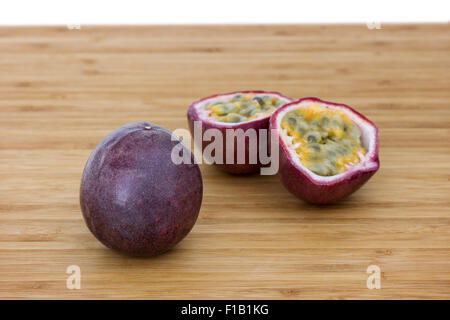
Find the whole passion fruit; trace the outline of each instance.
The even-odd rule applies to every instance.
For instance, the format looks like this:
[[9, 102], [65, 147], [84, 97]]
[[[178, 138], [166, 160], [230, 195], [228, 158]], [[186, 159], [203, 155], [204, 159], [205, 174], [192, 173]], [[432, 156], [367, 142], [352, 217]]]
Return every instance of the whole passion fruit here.
[[349, 195], [361, 187], [379, 169], [378, 146], [378, 127], [362, 115], [346, 105], [323, 101], [317, 98], [304, 98], [281, 107], [273, 114], [270, 120], [270, 126], [278, 136], [280, 152], [279, 174], [284, 185], [291, 193], [308, 202], [316, 204], [326, 204], [335, 202]]
[[[187, 235], [195, 224], [201, 206], [203, 187], [201, 173], [190, 151], [165, 128], [145, 122], [138, 122], [126, 125], [113, 131], [100, 142], [89, 157], [83, 173], [80, 191], [80, 204], [86, 224], [97, 239], [109, 248], [128, 254], [142, 256], [153, 256], [164, 252], [172, 248]], [[183, 152], [191, 156], [191, 164], [175, 164], [171, 158], [172, 149], [179, 144], [184, 148]]]
[[[220, 156], [213, 154], [214, 159], [213, 163], [223, 170], [233, 174], [245, 174], [257, 172], [264, 163], [261, 156], [264, 152], [261, 148], [267, 144], [270, 137], [268, 133], [270, 117], [274, 111], [293, 100], [276, 92], [254, 91], [242, 91], [215, 95], [196, 101], [189, 107], [187, 116], [191, 133], [204, 152], [211, 143], [220, 143]], [[202, 139], [198, 141], [197, 127]], [[214, 140], [207, 132], [213, 132]]]

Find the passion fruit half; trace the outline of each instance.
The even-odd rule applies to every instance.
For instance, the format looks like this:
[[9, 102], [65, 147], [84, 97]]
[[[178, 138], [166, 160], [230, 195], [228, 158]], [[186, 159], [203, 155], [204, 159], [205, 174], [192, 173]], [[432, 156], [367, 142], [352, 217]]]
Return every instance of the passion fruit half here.
[[275, 111], [270, 120], [270, 127], [278, 137], [280, 152], [279, 175], [283, 184], [291, 193], [308, 202], [316, 204], [327, 204], [335, 202], [349, 195], [361, 187], [379, 169], [378, 146], [378, 129], [375, 124], [359, 113], [346, 105], [323, 101], [317, 98], [309, 97], [287, 104]]
[[[241, 91], [222, 94], [218, 94], [204, 98], [195, 102], [189, 107], [187, 116], [191, 133], [203, 151], [212, 141], [203, 138], [203, 134], [211, 129], [219, 130], [221, 139], [220, 144], [222, 148], [221, 157], [222, 161], [212, 162], [221, 169], [232, 174], [245, 174], [257, 172], [263, 164], [260, 157], [261, 140], [266, 146], [271, 135], [268, 133], [270, 116], [279, 108], [294, 100], [276, 92], [254, 91]], [[195, 127], [197, 123], [201, 129], [201, 142], [195, 135]], [[240, 158], [238, 154], [239, 148], [242, 148], [244, 156]], [[256, 133], [256, 139], [250, 139], [250, 133]], [[260, 129], [264, 129], [266, 134], [262, 135]]]

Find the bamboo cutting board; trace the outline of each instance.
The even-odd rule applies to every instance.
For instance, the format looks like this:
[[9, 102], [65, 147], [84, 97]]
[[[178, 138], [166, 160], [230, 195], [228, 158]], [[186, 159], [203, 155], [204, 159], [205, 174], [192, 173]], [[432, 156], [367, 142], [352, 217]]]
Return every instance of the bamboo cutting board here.
[[[450, 29], [448, 24], [412, 25], [383, 25], [378, 29], [360, 25], [275, 26], [212, 26], [80, 27], [0, 28], [0, 298], [231, 298], [318, 299], [450, 298]], [[106, 249], [89, 232], [82, 219], [78, 201], [79, 182], [84, 164], [95, 145], [112, 130], [128, 122], [149, 121], [171, 129], [187, 128], [186, 111], [192, 101], [211, 94], [246, 89], [275, 90], [294, 98], [313, 96], [350, 105], [379, 125], [381, 169], [362, 189], [338, 204], [326, 207], [308, 205], [288, 193], [275, 176], [232, 177], [207, 165], [201, 165], [204, 182], [204, 198], [198, 222], [188, 237], [169, 253], [150, 259], [129, 258]], [[81, 268], [81, 290], [66, 289], [66, 268], [75, 264]], [[368, 290], [366, 270], [371, 264], [381, 268], [381, 289]]]

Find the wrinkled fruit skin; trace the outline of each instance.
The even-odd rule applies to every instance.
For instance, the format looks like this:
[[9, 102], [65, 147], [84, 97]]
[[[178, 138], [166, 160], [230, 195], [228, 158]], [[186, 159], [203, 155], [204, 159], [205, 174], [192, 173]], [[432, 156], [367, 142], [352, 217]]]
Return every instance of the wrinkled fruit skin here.
[[[234, 145], [233, 163], [226, 163], [226, 147], [227, 143], [226, 134], [226, 129], [242, 129], [244, 133], [249, 129], [254, 129], [258, 134], [260, 129], [268, 130], [270, 116], [266, 117], [250, 122], [244, 122], [233, 124], [226, 124], [210, 121], [206, 121], [199, 116], [195, 109], [195, 105], [201, 103], [206, 100], [226, 95], [243, 94], [248, 94], [252, 93], [257, 94], [274, 94], [287, 100], [292, 101], [292, 99], [282, 95], [277, 92], [253, 91], [239, 91], [223, 94], [214, 95], [195, 102], [189, 107], [187, 117], [191, 134], [194, 138], [194, 121], [201, 121], [202, 133], [209, 129], [215, 129], [219, 130], [224, 138], [223, 141], [223, 147], [224, 163], [222, 164], [214, 163], [215, 166], [221, 170], [233, 174], [250, 174], [258, 172], [262, 165], [258, 156], [257, 163], [250, 163], [249, 156], [249, 151], [251, 148], [248, 139], [245, 139], [245, 163], [241, 164], [237, 163], [237, 138], [235, 138], [233, 143]], [[203, 138], [201, 147], [203, 152], [206, 147], [212, 142], [210, 141], [203, 141]], [[259, 156], [260, 137], [257, 133], [257, 144], [255, 147]], [[270, 134], [268, 133], [267, 145], [270, 138]]]
[[[309, 97], [298, 100], [286, 105], [275, 111], [270, 120], [270, 128], [278, 131], [280, 165], [278, 174], [283, 184], [287, 190], [297, 197], [309, 203], [322, 205], [335, 203], [356, 191], [368, 181], [373, 176], [380, 166], [378, 154], [378, 129], [376, 125], [359, 113], [346, 105], [323, 101], [314, 97]], [[368, 160], [372, 165], [368, 168], [361, 169], [346, 173], [344, 175], [329, 182], [322, 183], [314, 180], [300, 168], [296, 165], [284, 142], [279, 133], [279, 129], [275, 121], [279, 114], [292, 105], [301, 103], [303, 101], [322, 103], [333, 106], [338, 106], [343, 110], [347, 110], [354, 113], [368, 126], [372, 127], [375, 133], [374, 142], [374, 153]]]
[[[202, 201], [203, 187], [201, 173], [191, 153], [191, 164], [174, 164], [171, 159], [172, 148], [179, 141], [171, 141], [171, 132], [161, 127], [144, 121], [126, 125], [112, 132], [98, 144], [87, 162], [83, 173], [80, 190], [80, 204], [86, 224], [95, 237], [106, 246], [126, 254], [141, 256], [153, 256], [164, 252], [172, 248], [188, 234], [196, 222]], [[191, 152], [185, 147], [185, 152]]]

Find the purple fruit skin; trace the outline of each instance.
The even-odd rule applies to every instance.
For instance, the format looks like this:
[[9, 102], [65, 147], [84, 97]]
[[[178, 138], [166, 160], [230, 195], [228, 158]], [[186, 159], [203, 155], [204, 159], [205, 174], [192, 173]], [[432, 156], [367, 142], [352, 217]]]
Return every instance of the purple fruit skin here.
[[284, 186], [293, 194], [299, 198], [313, 204], [331, 204], [353, 193], [369, 180], [378, 169], [379, 168], [369, 171], [357, 171], [356, 173], [341, 181], [333, 184], [320, 185], [312, 181], [294, 166], [293, 166], [286, 152], [280, 152], [280, 162], [279, 175]]
[[282, 183], [286, 189], [299, 198], [310, 203], [319, 205], [335, 203], [356, 191], [368, 181], [376, 172], [379, 169], [380, 163], [378, 155], [378, 129], [376, 125], [358, 112], [346, 105], [329, 102], [321, 100], [315, 97], [308, 97], [285, 105], [274, 112], [270, 120], [270, 129], [278, 129], [276, 123], [276, 116], [292, 104], [297, 104], [305, 100], [309, 100], [315, 102], [325, 103], [329, 105], [334, 105], [347, 109], [356, 114], [366, 122], [375, 128], [375, 154], [369, 160], [377, 165], [370, 169], [362, 169], [346, 174], [342, 178], [326, 183], [319, 183], [313, 180], [298, 168], [290, 158], [289, 153], [282, 140], [281, 136], [279, 136], [279, 157], [280, 161], [278, 174]]
[[[215, 163], [214, 165], [221, 170], [233, 174], [249, 174], [257, 172], [260, 168], [262, 163], [258, 162], [252, 165], [249, 160], [249, 153], [250, 147], [248, 139], [245, 140], [245, 163], [241, 164], [237, 164], [237, 139], [234, 140], [234, 157], [233, 164], [225, 164], [227, 163], [219, 164]], [[244, 123], [240, 124], [239, 129], [242, 129], [244, 132], [248, 129], [252, 128], [259, 132], [259, 129], [268, 129], [269, 124], [267, 119], [263, 119], [250, 123]], [[223, 145], [224, 162], [226, 162], [226, 128], [219, 126], [217, 126], [210, 122], [202, 122], [202, 133], [209, 129], [215, 129], [220, 130], [224, 138]], [[188, 123], [192, 136], [194, 136], [194, 121], [201, 119], [188, 115]], [[201, 147], [203, 151], [212, 141], [202, 141]], [[257, 146], [259, 147], [259, 136], [257, 136]], [[257, 150], [258, 154], [260, 153], [258, 148]]]
[[[249, 153], [250, 147], [248, 139], [245, 140], [245, 163], [241, 164], [237, 164], [237, 139], [234, 140], [234, 160], [232, 164], [226, 164], [226, 129], [241, 129], [245, 132], [249, 129], [254, 129], [258, 133], [260, 128], [268, 131], [270, 115], [251, 122], [245, 122], [233, 124], [226, 124], [218, 122], [206, 121], [199, 116], [194, 107], [205, 100], [218, 97], [225, 95], [238, 94], [266, 94], [275, 95], [283, 98], [289, 101], [293, 101], [293, 99], [287, 97], [277, 92], [267, 92], [259, 90], [255, 90], [253, 91], [239, 91], [222, 94], [218, 94], [204, 98], [195, 102], [189, 107], [187, 115], [188, 123], [192, 136], [194, 136], [194, 121], [201, 121], [202, 125], [202, 133], [209, 129], [216, 129], [220, 130], [224, 138], [223, 143], [224, 164], [219, 164], [215, 163], [214, 165], [221, 170], [233, 174], [249, 174], [258, 172], [262, 165], [260, 162], [258, 156], [257, 163], [253, 164], [249, 162]], [[201, 147], [203, 151], [212, 141], [202, 141]], [[259, 134], [257, 135], [257, 153], [259, 156]]]
[[95, 237], [106, 246], [126, 254], [141, 256], [152, 256], [160, 254], [172, 248], [188, 234], [196, 222], [201, 205], [203, 192], [203, 185], [200, 169], [194, 162], [194, 157], [185, 146], [185, 151], [191, 154], [191, 164], [174, 164], [171, 159], [172, 148], [179, 141], [171, 141], [171, 132], [159, 126], [145, 122], [138, 122], [125, 125], [112, 132], [97, 145], [87, 162], [83, 173], [80, 190], [80, 204], [86, 224]]

